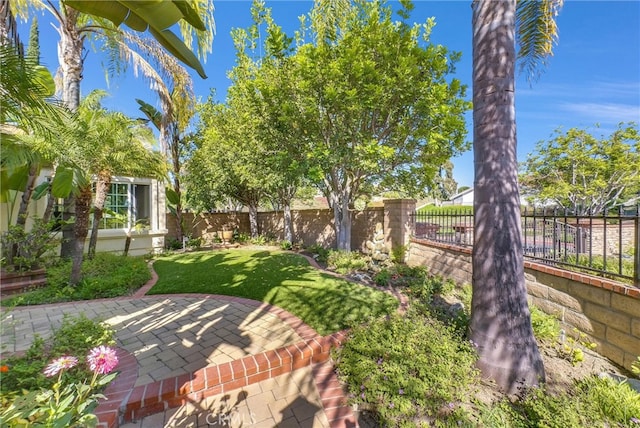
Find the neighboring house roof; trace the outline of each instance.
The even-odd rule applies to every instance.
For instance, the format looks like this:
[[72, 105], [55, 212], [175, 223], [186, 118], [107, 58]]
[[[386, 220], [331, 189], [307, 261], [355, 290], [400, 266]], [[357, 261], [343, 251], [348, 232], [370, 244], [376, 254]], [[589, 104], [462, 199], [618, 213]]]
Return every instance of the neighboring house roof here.
[[450, 199], [450, 201], [455, 201], [455, 200], [463, 198], [464, 196], [469, 194], [473, 192], [474, 190], [474, 188], [472, 187], [470, 188], [465, 190], [457, 194], [452, 196]]

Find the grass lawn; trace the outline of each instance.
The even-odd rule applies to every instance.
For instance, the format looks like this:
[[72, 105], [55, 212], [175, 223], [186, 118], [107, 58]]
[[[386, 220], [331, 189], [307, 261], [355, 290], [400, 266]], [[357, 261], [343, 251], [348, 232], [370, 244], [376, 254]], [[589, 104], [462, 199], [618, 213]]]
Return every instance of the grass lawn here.
[[203, 293], [237, 296], [264, 302], [278, 306], [296, 315], [322, 335], [328, 334], [364, 321], [368, 318], [394, 312], [398, 305], [397, 300], [388, 294], [326, 274], [310, 266], [307, 260], [299, 255], [279, 251], [249, 250], [232, 250], [190, 253], [161, 257], [153, 265], [160, 279], [148, 294]]

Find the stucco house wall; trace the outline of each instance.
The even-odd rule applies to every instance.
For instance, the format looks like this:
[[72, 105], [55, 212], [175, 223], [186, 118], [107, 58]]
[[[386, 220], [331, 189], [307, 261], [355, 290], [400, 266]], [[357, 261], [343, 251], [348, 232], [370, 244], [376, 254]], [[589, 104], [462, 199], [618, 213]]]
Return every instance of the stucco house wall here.
[[[145, 178], [113, 177], [112, 183], [122, 184], [129, 189], [139, 189], [140, 206], [145, 208], [148, 219], [148, 226], [131, 231], [132, 240], [129, 251], [129, 255], [141, 255], [153, 252], [159, 252], [163, 250], [167, 231], [166, 220], [166, 204], [164, 188], [164, 183], [157, 180]], [[120, 252], [124, 250], [126, 235], [130, 232], [128, 228], [117, 228], [115, 229], [100, 229], [98, 233], [98, 241], [96, 247], [96, 252]], [[0, 233], [8, 230], [9, 225], [15, 224], [22, 194], [16, 191], [10, 201], [0, 203]], [[33, 226], [33, 218], [42, 217], [46, 207], [46, 198], [44, 197], [39, 200], [31, 200], [29, 204], [28, 216], [26, 225], [27, 231]], [[51, 174], [51, 170], [43, 170], [36, 181], [36, 186], [45, 181]], [[57, 236], [61, 238], [61, 233], [51, 232]], [[88, 237], [84, 249], [88, 249]]]

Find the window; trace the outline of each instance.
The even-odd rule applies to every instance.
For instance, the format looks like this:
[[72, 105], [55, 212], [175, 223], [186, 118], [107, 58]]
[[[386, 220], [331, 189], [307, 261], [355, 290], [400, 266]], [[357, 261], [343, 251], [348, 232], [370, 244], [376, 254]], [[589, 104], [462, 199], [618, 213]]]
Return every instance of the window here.
[[137, 225], [148, 226], [151, 214], [151, 193], [149, 185], [126, 183], [112, 183], [109, 192], [105, 201], [105, 210], [99, 229], [120, 229], [133, 227]]

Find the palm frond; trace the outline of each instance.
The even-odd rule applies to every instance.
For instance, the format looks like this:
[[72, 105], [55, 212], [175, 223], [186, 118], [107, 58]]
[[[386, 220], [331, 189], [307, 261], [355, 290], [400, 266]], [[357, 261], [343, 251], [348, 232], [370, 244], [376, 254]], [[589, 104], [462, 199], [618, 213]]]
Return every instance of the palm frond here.
[[520, 63], [520, 72], [525, 72], [530, 82], [537, 79], [547, 63], [547, 59], [553, 55], [553, 48], [558, 42], [559, 35], [556, 20], [558, 14], [563, 4], [563, 0], [518, 0], [516, 11], [516, 39], [518, 47], [518, 59]]

